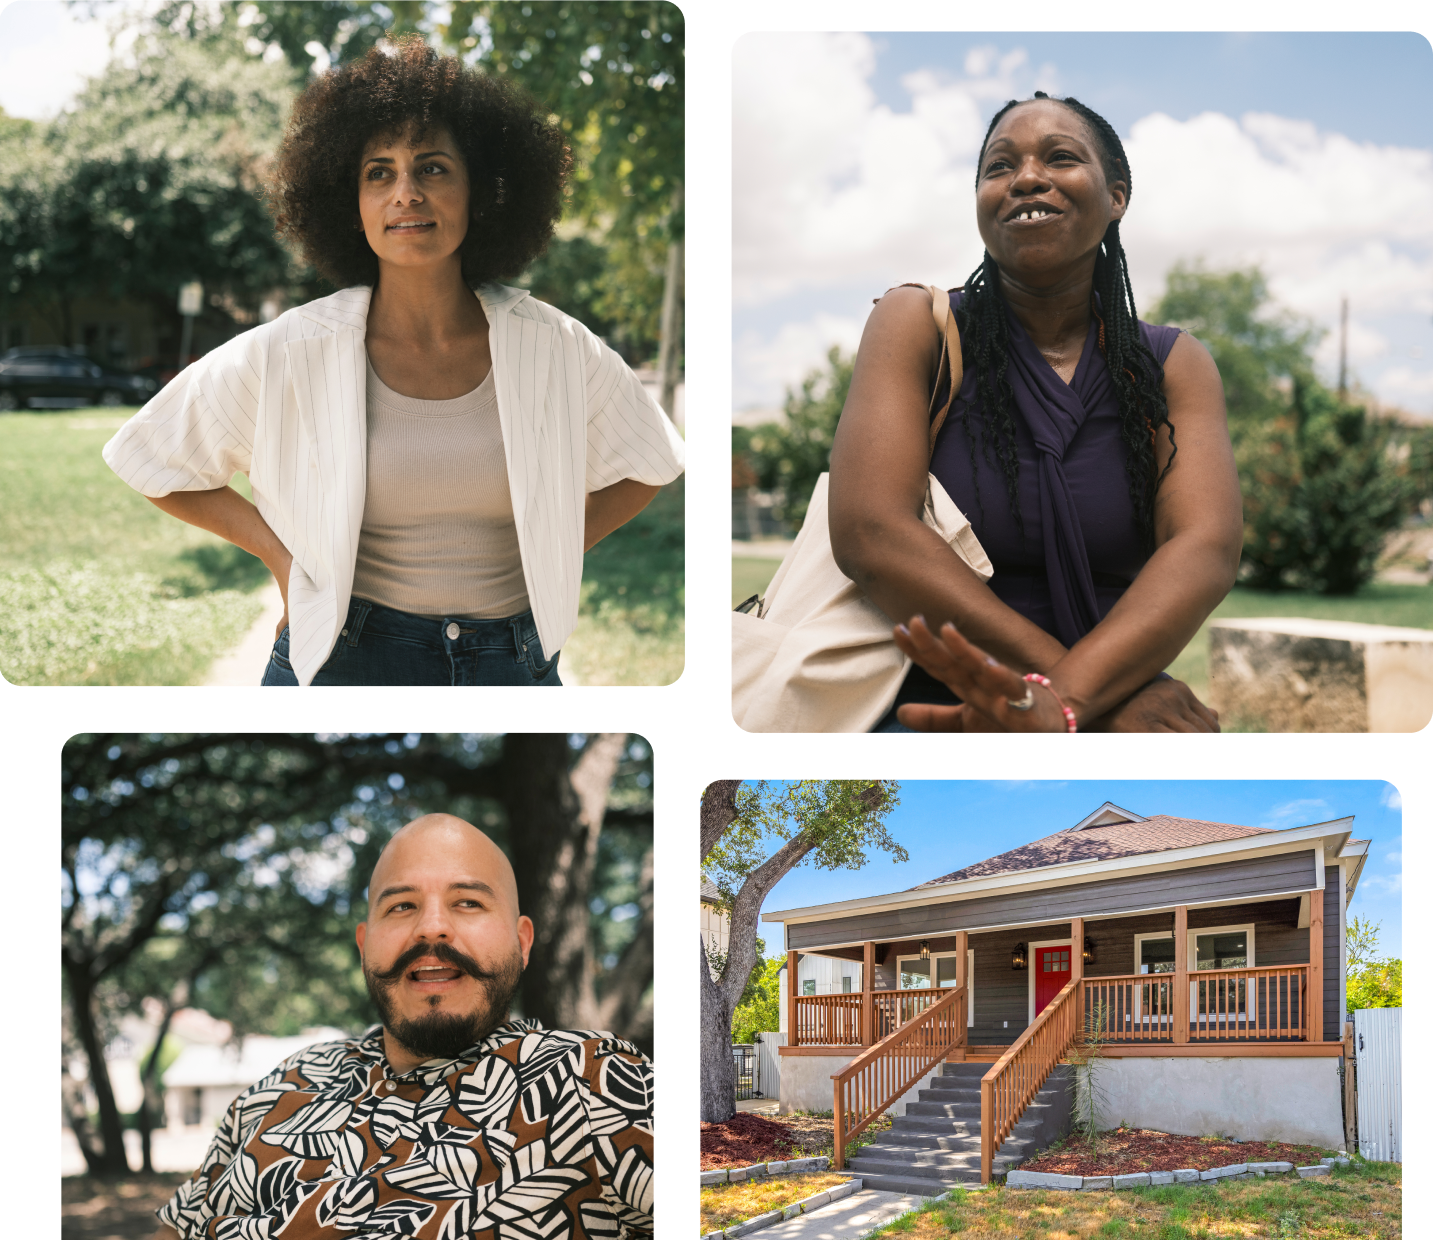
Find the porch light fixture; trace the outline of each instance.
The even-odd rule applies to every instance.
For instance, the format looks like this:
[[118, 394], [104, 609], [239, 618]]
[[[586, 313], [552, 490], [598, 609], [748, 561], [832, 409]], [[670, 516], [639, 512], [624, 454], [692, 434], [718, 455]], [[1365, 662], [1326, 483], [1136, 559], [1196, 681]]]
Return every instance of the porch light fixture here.
[[1027, 951], [1025, 942], [1020, 942], [1014, 946], [1011, 959], [1013, 971], [1024, 971], [1027, 967]]
[[1094, 964], [1096, 956], [1094, 942], [1089, 936], [1085, 936], [1083, 944], [1083, 951], [1082, 955], [1083, 963], [1087, 965]]
[[924, 960], [928, 960], [930, 956], [929, 945], [928, 941], [923, 940], [920, 945], [920, 958]]

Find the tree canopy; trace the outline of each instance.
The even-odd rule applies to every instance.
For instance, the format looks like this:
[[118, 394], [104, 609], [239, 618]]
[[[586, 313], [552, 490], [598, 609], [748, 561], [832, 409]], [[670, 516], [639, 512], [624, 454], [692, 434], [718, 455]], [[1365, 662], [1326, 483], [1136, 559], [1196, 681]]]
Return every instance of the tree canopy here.
[[1386, 1007], [1402, 1007], [1402, 961], [1397, 958], [1386, 958], [1378, 956], [1378, 943], [1380, 924], [1356, 915], [1349, 919], [1346, 934], [1346, 1009], [1350, 1011]]
[[464, 817], [491, 835], [513, 859], [522, 909], [533, 917], [538, 932], [515, 1007], [549, 1026], [608, 1028], [650, 1049], [652, 1025], [651, 751], [641, 738], [618, 736], [336, 736], [82, 736], [67, 743], [63, 755], [62, 872], [62, 967], [67, 997], [66, 1032], [86, 1057], [99, 1106], [99, 1140], [87, 1140], [84, 1115], [70, 1114], [92, 1170], [124, 1169], [119, 1122], [102, 1053], [122, 1013], [138, 1011], [145, 998], [199, 1006], [243, 1033], [292, 1034], [318, 1024], [358, 1031], [373, 1022], [352, 932], [364, 915], [364, 890], [380, 849], [395, 829], [418, 815], [440, 809]]

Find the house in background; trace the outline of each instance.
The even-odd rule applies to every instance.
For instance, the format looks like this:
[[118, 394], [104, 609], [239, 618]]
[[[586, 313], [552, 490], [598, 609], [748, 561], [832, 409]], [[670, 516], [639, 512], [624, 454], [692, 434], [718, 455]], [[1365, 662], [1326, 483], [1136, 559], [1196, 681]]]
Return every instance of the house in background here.
[[724, 960], [728, 951], [730, 936], [730, 917], [719, 906], [718, 888], [703, 875], [700, 882], [700, 932], [714, 978], [718, 976], [718, 969], [714, 965], [718, 959]]
[[1074, 1041], [1094, 1022], [1106, 1042], [1107, 1119], [1170, 1132], [1344, 1145], [1340, 1076], [1345, 1008], [1345, 914], [1364, 862], [1368, 842], [1352, 839], [1351, 818], [1278, 831], [1159, 815], [1146, 817], [1107, 803], [1074, 826], [906, 891], [764, 914], [763, 921], [781, 923], [790, 974], [801, 978], [807, 958], [864, 964], [860, 992], [787, 995], [781, 1077], [782, 1109], [836, 1109], [840, 1145], [885, 1110], [903, 1114], [948, 1062], [990, 1066], [960, 1070], [980, 1092], [979, 1110], [960, 1125], [963, 1136], [980, 1141], [980, 1177], [989, 1179], [998, 1151]]

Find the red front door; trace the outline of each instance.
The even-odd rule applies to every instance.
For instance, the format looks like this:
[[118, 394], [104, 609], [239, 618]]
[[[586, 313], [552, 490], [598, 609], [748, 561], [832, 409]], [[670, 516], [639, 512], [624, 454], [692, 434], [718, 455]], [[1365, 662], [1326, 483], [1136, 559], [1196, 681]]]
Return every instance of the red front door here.
[[1036, 950], [1035, 1014], [1039, 1015], [1049, 1003], [1071, 979], [1070, 946], [1050, 947]]

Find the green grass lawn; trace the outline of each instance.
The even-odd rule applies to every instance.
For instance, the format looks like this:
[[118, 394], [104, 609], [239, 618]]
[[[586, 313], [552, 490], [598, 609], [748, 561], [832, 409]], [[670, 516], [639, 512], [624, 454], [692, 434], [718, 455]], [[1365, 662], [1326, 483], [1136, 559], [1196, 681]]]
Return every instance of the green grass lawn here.
[[[112, 474], [99, 451], [130, 414], [106, 409], [0, 415], [0, 590], [8, 603], [0, 617], [0, 671], [15, 684], [189, 684], [202, 682], [212, 662], [240, 641], [262, 609], [255, 591], [270, 579], [261, 562], [218, 538], [168, 517]], [[680, 480], [664, 490], [644, 513], [598, 545], [586, 558], [581, 617], [562, 661], [586, 684], [665, 684], [680, 676], [683, 662], [683, 488]], [[241, 475], [233, 484], [247, 496], [247, 482]]]
[[[1353, 597], [1334, 597], [1295, 591], [1273, 593], [1236, 587], [1213, 612], [1209, 620], [1260, 617], [1296, 617], [1337, 620], [1426, 629], [1434, 628], [1434, 596], [1428, 586], [1376, 583], [1365, 586]], [[1171, 675], [1188, 683], [1197, 696], [1205, 698], [1209, 692], [1208, 620], [1168, 669]], [[732, 562], [732, 593], [734, 605], [757, 593], [764, 592], [781, 561], [734, 555]]]
[[1359, 1163], [1334, 1168], [1331, 1177], [1302, 1180], [1290, 1176], [1081, 1193], [996, 1187], [978, 1192], [959, 1190], [873, 1233], [878, 1237], [910, 1236], [918, 1240], [997, 1238], [1004, 1240], [1218, 1240], [1252, 1237], [1309, 1240], [1357, 1237], [1394, 1240], [1402, 1233], [1402, 1165], [1394, 1163]]

